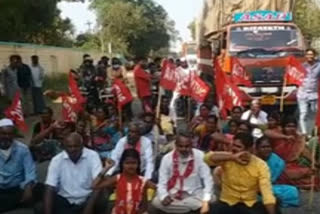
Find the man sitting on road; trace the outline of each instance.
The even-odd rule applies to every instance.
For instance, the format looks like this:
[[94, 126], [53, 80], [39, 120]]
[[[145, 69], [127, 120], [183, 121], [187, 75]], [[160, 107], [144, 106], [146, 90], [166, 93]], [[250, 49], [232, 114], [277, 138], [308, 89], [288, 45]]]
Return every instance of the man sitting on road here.
[[251, 109], [243, 113], [241, 120], [248, 121], [254, 129], [253, 130], [252, 134], [255, 139], [257, 139], [263, 136], [263, 131], [266, 127], [267, 129], [268, 122], [267, 118], [268, 114], [262, 110], [261, 109], [261, 105], [259, 101], [260, 100], [253, 100], [251, 104]]
[[45, 214], [68, 214], [91, 213], [97, 199], [98, 193], [91, 189], [91, 185], [94, 180], [102, 169], [102, 165], [99, 156], [95, 151], [84, 148], [83, 139], [78, 133], [72, 133], [64, 139], [64, 146], [65, 150], [57, 155], [51, 160], [48, 171], [46, 182], [46, 190], [44, 198], [44, 208]]
[[[212, 214], [225, 214], [234, 213], [245, 214], [276, 214], [275, 208], [276, 200], [272, 191], [271, 178], [269, 169], [266, 163], [261, 159], [250, 153], [253, 148], [253, 138], [250, 134], [244, 133], [240, 133], [235, 136], [232, 148], [232, 152], [211, 152], [205, 156], [206, 162], [211, 166], [219, 166], [221, 170], [220, 176], [222, 187], [222, 191], [218, 202], [215, 203], [212, 207]], [[261, 193], [263, 200], [263, 204], [257, 201], [259, 193]]]
[[145, 178], [150, 179], [152, 178], [152, 174], [154, 170], [153, 151], [152, 147], [152, 143], [147, 137], [141, 136], [141, 129], [139, 124], [137, 123], [131, 123], [129, 126], [129, 130], [128, 135], [120, 139], [116, 146], [111, 155], [111, 159], [115, 162], [115, 166], [108, 171], [108, 175], [112, 175], [116, 170], [118, 170], [120, 160], [123, 152], [127, 149], [131, 148], [135, 149], [140, 153], [141, 163], [141, 173], [145, 175], [144, 176]]
[[16, 209], [21, 206], [26, 205], [30, 202], [36, 198], [35, 188], [36, 174], [36, 168], [30, 152], [27, 146], [20, 142], [14, 139], [15, 134], [14, 133], [15, 128], [13, 122], [8, 119], [2, 119], [0, 122], [0, 213], [4, 213], [10, 210]]
[[156, 210], [151, 210], [153, 211], [148, 213], [185, 213], [194, 212], [207, 213], [209, 210], [209, 202], [211, 198], [213, 186], [213, 180], [209, 168], [203, 160], [204, 155], [200, 150], [192, 149], [192, 139], [190, 135], [186, 133], [178, 135], [176, 142], [176, 149], [165, 156], [162, 160], [159, 172], [159, 176], [158, 193], [152, 204]]

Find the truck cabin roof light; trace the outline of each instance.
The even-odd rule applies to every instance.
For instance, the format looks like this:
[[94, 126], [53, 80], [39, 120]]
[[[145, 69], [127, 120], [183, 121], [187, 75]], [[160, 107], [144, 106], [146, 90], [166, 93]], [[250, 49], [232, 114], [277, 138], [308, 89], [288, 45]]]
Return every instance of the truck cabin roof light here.
[[249, 12], [235, 13], [233, 16], [233, 20], [235, 23], [248, 22], [288, 22], [294, 20], [291, 12], [270, 11], [265, 10], [261, 11], [255, 11]]

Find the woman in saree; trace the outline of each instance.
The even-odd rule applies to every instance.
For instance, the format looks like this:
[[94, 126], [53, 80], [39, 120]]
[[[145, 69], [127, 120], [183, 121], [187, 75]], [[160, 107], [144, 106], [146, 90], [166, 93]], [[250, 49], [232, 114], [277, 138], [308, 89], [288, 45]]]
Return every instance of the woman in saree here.
[[92, 126], [92, 146], [99, 154], [101, 158], [110, 158], [112, 150], [113, 150], [117, 142], [121, 137], [121, 133], [119, 132], [117, 128], [117, 124], [115, 124], [109, 121], [107, 117], [107, 109], [103, 107], [98, 107], [96, 110], [95, 116], [95, 120]]
[[297, 121], [293, 118], [288, 118], [283, 121], [282, 130], [272, 130], [270, 129], [265, 131], [265, 135], [270, 138], [272, 146], [273, 151], [281, 158], [286, 162], [286, 166], [285, 170], [279, 179], [277, 183], [284, 184], [288, 184], [296, 186], [300, 188], [306, 189], [310, 189], [314, 184], [317, 189], [319, 186], [319, 177], [316, 178], [313, 185], [310, 178], [317, 173], [309, 166], [304, 165], [302, 161], [308, 160], [311, 162], [313, 158], [310, 150], [306, 147], [306, 143], [303, 136], [297, 132]]
[[300, 201], [299, 198], [299, 194], [298, 189], [294, 186], [290, 185], [276, 184], [279, 178], [285, 169], [286, 166], [284, 160], [281, 159], [277, 154], [273, 153], [271, 144], [270, 140], [266, 137], [261, 137], [256, 142], [256, 155], [260, 158], [264, 160], [267, 164], [270, 170], [271, 175], [272, 187], [274, 194], [278, 200], [281, 207], [294, 207], [299, 206]]

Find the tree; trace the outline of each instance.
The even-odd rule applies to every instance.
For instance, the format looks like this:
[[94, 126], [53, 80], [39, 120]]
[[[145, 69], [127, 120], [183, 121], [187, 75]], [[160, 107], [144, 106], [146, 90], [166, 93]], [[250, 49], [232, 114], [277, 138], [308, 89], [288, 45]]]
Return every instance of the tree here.
[[194, 41], [196, 40], [196, 20], [193, 20], [188, 26], [189, 31], [190, 29], [191, 36]]
[[319, 38], [320, 36], [320, 12], [319, 3], [314, 1], [315, 0], [297, 0], [296, 3], [294, 12], [294, 16], [295, 22], [299, 27], [301, 30], [307, 41], [311, 42], [313, 38]]
[[70, 45], [70, 38], [67, 36], [72, 33], [73, 27], [70, 20], [60, 18], [60, 12], [57, 8], [58, 0], [8, 0], [2, 0], [0, 10], [0, 41], [25, 42], [35, 42], [40, 44], [55, 45]]
[[126, 54], [132, 56], [146, 56], [152, 51], [156, 51], [164, 48], [168, 48], [171, 39], [175, 39], [176, 33], [173, 22], [169, 20], [166, 12], [161, 5], [156, 4], [153, 0], [93, 0], [91, 6], [98, 13], [98, 22], [101, 27], [101, 34], [103, 35], [103, 39], [105, 43], [111, 42], [114, 49], [120, 53]]

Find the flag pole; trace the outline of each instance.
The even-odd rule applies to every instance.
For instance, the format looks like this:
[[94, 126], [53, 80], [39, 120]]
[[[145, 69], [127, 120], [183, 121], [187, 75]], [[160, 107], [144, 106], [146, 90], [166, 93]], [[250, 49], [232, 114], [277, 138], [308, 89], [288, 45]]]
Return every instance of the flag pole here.
[[154, 143], [156, 144], [155, 147], [155, 152], [154, 150], [155, 155], [158, 155], [159, 150], [160, 152], [159, 143], [159, 135], [160, 135], [159, 131], [160, 131], [158, 126], [158, 122], [161, 118], [161, 110], [162, 92], [161, 87], [159, 84], [158, 93], [158, 97], [156, 111], [156, 117], [157, 123], [156, 121], [157, 130], [155, 134], [156, 134], [155, 139], [156, 142]]
[[284, 79], [282, 89], [280, 104], [280, 113], [282, 113], [284, 109], [284, 100], [285, 92], [285, 88], [287, 84], [287, 81], [286, 74], [284, 74]]
[[161, 100], [162, 96], [161, 91], [162, 93], [161, 86], [159, 85], [158, 93], [158, 97], [156, 111], [156, 118], [159, 119], [160, 119], [160, 113], [161, 115], [160, 109], [161, 111], [160, 107], [161, 109]]
[[[312, 206], [314, 199], [315, 183], [315, 175], [312, 175], [311, 180], [311, 188], [309, 197], [309, 201], [308, 206], [310, 210], [312, 208]], [[312, 165], [311, 163], [312, 170], [315, 170], [315, 166], [316, 152], [317, 143], [315, 142], [312, 146]], [[316, 136], [318, 141], [319, 141], [318, 136], [318, 127], [316, 127], [315, 130], [315, 136]]]

